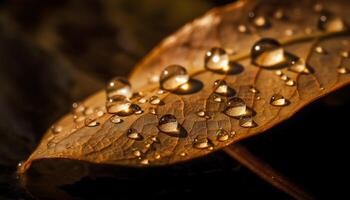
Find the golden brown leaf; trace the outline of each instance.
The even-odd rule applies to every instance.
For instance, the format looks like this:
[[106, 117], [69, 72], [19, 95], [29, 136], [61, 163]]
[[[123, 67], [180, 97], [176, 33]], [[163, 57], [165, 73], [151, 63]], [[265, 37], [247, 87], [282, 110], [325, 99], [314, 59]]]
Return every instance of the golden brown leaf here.
[[[140, 98], [133, 98], [133, 102], [138, 104], [144, 112], [138, 115], [132, 115], [122, 118], [123, 122], [118, 124], [110, 122], [113, 115], [107, 113], [102, 116], [97, 116], [100, 111], [105, 109], [106, 94], [103, 90], [84, 101], [84, 106], [95, 109], [91, 117], [96, 119], [96, 123], [86, 125], [83, 121], [75, 123], [72, 114], [68, 114], [54, 125], [63, 129], [57, 133], [51, 129], [47, 132], [37, 148], [20, 170], [25, 171], [34, 160], [61, 158], [86, 161], [96, 163], [136, 166], [148, 165], [153, 166], [171, 164], [192, 159], [223, 148], [232, 143], [262, 132], [287, 119], [300, 109], [315, 100], [349, 83], [350, 79], [347, 73], [339, 73], [339, 68], [347, 58], [346, 54], [349, 50], [349, 35], [347, 28], [350, 4], [344, 0], [322, 2], [323, 8], [337, 16], [344, 24], [344, 29], [339, 31], [339, 20], [332, 28], [320, 29], [318, 23], [322, 10], [312, 1], [283, 1], [273, 0], [265, 1], [254, 0], [240, 2], [210, 11], [204, 16], [185, 26], [177, 32], [164, 40], [157, 48], [138, 65], [130, 79], [135, 90], [141, 91], [146, 102], [140, 101]], [[311, 73], [294, 73], [289, 65], [280, 69], [258, 67], [251, 62], [250, 51], [255, 42], [266, 37], [280, 41], [285, 51], [305, 61]], [[189, 94], [166, 92], [159, 92], [159, 84], [152, 81], [154, 75], [158, 75], [165, 67], [172, 64], [179, 64], [185, 66], [191, 76], [190, 86], [199, 86]], [[235, 92], [235, 96], [241, 98], [252, 111], [253, 124], [244, 124], [244, 121], [224, 114], [227, 102], [231, 97], [215, 94], [213, 90], [215, 80], [224, 80]], [[204, 56], [211, 47], [221, 47], [230, 53], [230, 60], [233, 64], [233, 70], [225, 73], [218, 73], [204, 69]], [[167, 114], [173, 114], [182, 127], [184, 134], [180, 137], [174, 137], [159, 130], [158, 126], [160, 118]], [[274, 95], [278, 100], [280, 94], [286, 98], [286, 106], [273, 106], [270, 102]], [[142, 137], [138, 140], [128, 138], [127, 134], [130, 129], [136, 130]], [[165, 105], [153, 105], [148, 103], [152, 96], [158, 96]], [[227, 138], [219, 139], [223, 130], [229, 134]], [[253, 93], [252, 87], [259, 91]]]

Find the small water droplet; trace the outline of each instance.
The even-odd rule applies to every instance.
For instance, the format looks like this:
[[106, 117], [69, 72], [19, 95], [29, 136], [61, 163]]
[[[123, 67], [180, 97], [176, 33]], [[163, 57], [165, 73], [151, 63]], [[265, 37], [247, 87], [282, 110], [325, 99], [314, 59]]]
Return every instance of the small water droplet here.
[[275, 74], [278, 76], [282, 76], [283, 74], [284, 73], [280, 70], [276, 70], [278, 71], [275, 71]]
[[317, 3], [313, 6], [313, 10], [316, 12], [321, 12], [323, 9], [323, 5], [321, 3]]
[[135, 157], [140, 157], [141, 155], [141, 151], [137, 150], [135, 150], [132, 152]]
[[269, 38], [263, 38], [254, 44], [252, 49], [251, 50], [251, 56], [254, 64], [258, 66], [265, 67], [273, 67], [282, 63], [285, 61], [285, 54], [284, 50], [281, 45], [277, 40]]
[[199, 149], [206, 149], [211, 150], [213, 149], [213, 145], [211, 141], [207, 138], [201, 138], [197, 137], [194, 141], [193, 143], [193, 147]]
[[73, 118], [75, 123], [77, 123], [81, 122], [85, 120], [85, 116], [81, 115], [74, 115]]
[[293, 29], [286, 29], [285, 32], [286, 37], [287, 36], [291, 36], [295, 34], [294, 33]]
[[283, 19], [285, 15], [283, 10], [281, 9], [277, 9], [274, 13], [274, 15], [273, 13], [274, 18], [279, 19]]
[[179, 156], [183, 157], [187, 156], [187, 153], [183, 152], [179, 154], [181, 155]]
[[233, 96], [235, 92], [234, 91], [232, 88], [230, 88], [226, 82], [227, 81], [221, 80], [216, 80], [214, 83], [214, 92], [217, 94], [225, 96]]
[[349, 56], [349, 52], [347, 51], [342, 51], [340, 54], [342, 58], [348, 58]]
[[118, 116], [116, 115], [111, 118], [111, 122], [115, 124], [119, 124], [123, 122], [123, 121], [125, 121]]
[[150, 104], [155, 105], [164, 105], [164, 102], [157, 96], [152, 96], [150, 99]]
[[271, 97], [270, 102], [270, 104], [274, 106], [282, 107], [283, 106], [287, 106], [289, 103], [289, 101], [283, 96], [279, 94], [275, 94]]
[[298, 59], [297, 61], [293, 61], [289, 67], [288, 70], [289, 70], [293, 72], [299, 73], [303, 73], [307, 74], [310, 73], [309, 69], [308, 69], [306, 64], [304, 60], [302, 59]]
[[139, 105], [135, 104], [131, 104], [130, 108], [132, 111], [134, 113], [138, 115], [143, 113], [144, 112]]
[[106, 87], [106, 89], [107, 97], [111, 97], [117, 95], [126, 96], [124, 97], [131, 98], [133, 94], [132, 92], [131, 85], [127, 79], [123, 77], [116, 77], [109, 81]]
[[257, 126], [257, 123], [253, 120], [252, 116], [244, 116], [240, 118], [239, 123], [241, 127], [246, 128], [253, 128]]
[[346, 74], [350, 73], [350, 70], [347, 68], [341, 65], [342, 66], [337, 67], [337, 72], [340, 74]]
[[214, 97], [214, 102], [219, 102], [217, 103], [222, 102], [222, 98], [220, 97]]
[[286, 81], [290, 78], [285, 74], [284, 74], [283, 75], [282, 74], [280, 78], [282, 79], [280, 80]]
[[254, 94], [258, 94], [259, 92], [259, 90], [253, 86], [251, 86], [253, 85], [249, 86], [249, 91]]
[[322, 46], [316, 46], [314, 50], [315, 50], [316, 53], [321, 54], [325, 54], [325, 50], [324, 49]]
[[79, 114], [83, 112], [84, 112], [85, 108], [86, 109], [84, 105], [83, 104], [78, 102], [74, 102], [72, 105], [74, 115], [75, 114]]
[[156, 93], [160, 95], [165, 93], [165, 91], [160, 89], [161, 90], [156, 91], [158, 92]]
[[106, 104], [106, 106], [108, 113], [115, 113], [126, 112], [130, 112], [130, 108], [131, 104], [130, 100], [126, 97], [121, 95], [115, 95], [113, 96], [108, 98]]
[[165, 132], [163, 133], [179, 134], [180, 132], [180, 127], [178, 122], [175, 116], [170, 114], [165, 114], [167, 115], [164, 115], [160, 118], [158, 127], [160, 131]]
[[296, 84], [297, 83], [293, 80], [290, 79], [288, 80], [284, 83], [288, 86], [295, 86]]
[[143, 138], [143, 137], [136, 129], [130, 128], [128, 131], [127, 136], [128, 138], [136, 140], [142, 140]]
[[261, 98], [261, 96], [257, 96], [256, 99], [256, 100], [260, 100]]
[[332, 32], [338, 32], [342, 31], [346, 29], [346, 25], [344, 21], [341, 18], [334, 15], [328, 12], [322, 12], [320, 15], [318, 23], [318, 28], [323, 31]]
[[95, 127], [100, 125], [101, 124], [94, 119], [88, 118], [86, 119], [85, 120], [85, 126], [90, 127]]
[[246, 33], [247, 31], [247, 27], [245, 25], [241, 24], [240, 24], [237, 29], [238, 29], [238, 31], [242, 33]]
[[247, 111], [247, 107], [245, 102], [240, 98], [236, 97], [235, 97], [233, 98], [232, 98], [228, 101], [226, 106], [225, 113], [226, 114], [231, 117], [239, 117], [245, 115], [246, 115]]
[[154, 108], [150, 108], [149, 111], [151, 114], [156, 115], [156, 109]]
[[84, 115], [90, 115], [94, 113], [94, 109], [91, 107], [87, 107], [84, 111]]
[[157, 161], [158, 160], [162, 157], [161, 156], [157, 151], [154, 155], [154, 157]]
[[201, 111], [203, 110], [199, 111], [198, 110], [197, 115], [200, 117], [205, 117], [206, 115], [205, 111]]
[[61, 132], [62, 132], [63, 128], [62, 126], [57, 125], [53, 125], [51, 128], [53, 134], [57, 134]]
[[225, 130], [224, 129], [220, 129], [216, 132], [217, 140], [221, 142], [227, 141], [230, 137], [230, 134]]
[[98, 117], [102, 117], [105, 113], [106, 112], [102, 110], [98, 110], [97, 109], [96, 114]]
[[321, 86], [320, 89], [321, 91], [325, 90], [325, 88]]
[[142, 98], [137, 101], [141, 104], [143, 104], [147, 102], [147, 99], [143, 98]]
[[253, 18], [253, 23], [256, 27], [261, 28], [266, 28], [270, 26], [270, 24], [267, 18], [263, 16], [258, 16]]
[[225, 49], [215, 47], [213, 48], [212, 48], [206, 53], [205, 58], [205, 68], [212, 71], [227, 71], [230, 69], [229, 64], [229, 56], [225, 50]]
[[189, 76], [186, 69], [183, 67], [179, 65], [171, 65], [167, 67], [161, 72], [160, 79], [160, 85], [162, 89], [169, 90], [175, 90], [181, 86], [189, 81]]
[[149, 165], [149, 160], [148, 159], [144, 159], [140, 161], [140, 164], [145, 165]]

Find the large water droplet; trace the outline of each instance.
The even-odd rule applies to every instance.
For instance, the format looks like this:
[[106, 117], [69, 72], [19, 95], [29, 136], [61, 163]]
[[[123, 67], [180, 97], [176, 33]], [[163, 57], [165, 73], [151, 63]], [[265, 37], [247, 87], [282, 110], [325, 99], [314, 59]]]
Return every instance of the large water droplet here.
[[241, 127], [246, 128], [253, 128], [257, 126], [257, 123], [253, 120], [252, 116], [244, 116], [240, 118], [239, 123]]
[[143, 137], [136, 129], [130, 128], [127, 133], [127, 137], [131, 139], [138, 140], [142, 140], [143, 138]]
[[246, 115], [247, 111], [247, 107], [245, 102], [240, 98], [236, 97], [235, 97], [233, 98], [232, 98], [228, 101], [226, 106], [225, 113], [226, 114], [231, 117], [239, 117], [245, 115]]
[[321, 30], [329, 32], [339, 32], [345, 30], [347, 27], [345, 23], [341, 18], [334, 15], [328, 12], [322, 12], [319, 18], [318, 24], [318, 28]]
[[205, 65], [206, 69], [213, 71], [228, 71], [230, 67], [229, 66], [229, 57], [225, 50], [221, 48], [212, 48], [206, 53], [205, 58]]
[[170, 114], [165, 114], [167, 115], [162, 116], [159, 121], [159, 125], [158, 126], [159, 130], [165, 133], [176, 134], [180, 134], [180, 126], [175, 116]]
[[175, 90], [182, 85], [188, 82], [189, 80], [189, 76], [186, 69], [183, 67], [179, 65], [171, 65], [167, 67], [161, 72], [160, 79], [160, 85], [162, 89], [169, 90]]
[[125, 113], [130, 112], [130, 108], [131, 104], [130, 100], [125, 96], [121, 95], [115, 95], [108, 98], [106, 104], [107, 112], [112, 114], [117, 113], [117, 114], [122, 112]]
[[251, 55], [253, 63], [254, 64], [258, 66], [265, 67], [273, 67], [282, 63], [285, 61], [285, 54], [284, 50], [281, 45], [277, 40], [269, 38], [263, 38], [254, 44], [251, 50]]
[[124, 97], [131, 98], [133, 94], [132, 93], [131, 85], [127, 79], [123, 77], [115, 77], [115, 78], [108, 82], [107, 86], [106, 87], [107, 97], [111, 97], [117, 95], [126, 96]]
[[211, 141], [207, 138], [201, 138], [197, 137], [194, 141], [193, 143], [193, 147], [199, 149], [205, 149], [212, 150], [214, 146]]
[[283, 96], [279, 94], [275, 94], [271, 97], [270, 102], [270, 104], [274, 106], [282, 107], [283, 106], [287, 106], [289, 103], [289, 101]]

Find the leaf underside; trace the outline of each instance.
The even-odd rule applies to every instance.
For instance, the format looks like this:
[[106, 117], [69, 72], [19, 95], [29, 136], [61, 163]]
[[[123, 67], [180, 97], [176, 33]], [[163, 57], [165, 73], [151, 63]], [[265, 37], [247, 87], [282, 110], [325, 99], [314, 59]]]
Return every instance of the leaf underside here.
[[[342, 63], [341, 51], [349, 51], [350, 36], [347, 31], [332, 33], [319, 30], [317, 25], [320, 14], [314, 10], [315, 1], [303, 1], [254, 0], [239, 2], [212, 10], [202, 17], [186, 25], [174, 34], [167, 38], [146, 57], [136, 68], [130, 77], [134, 90], [142, 92], [146, 100], [155, 95], [160, 97], [165, 105], [139, 104], [137, 98], [132, 100], [144, 110], [142, 114], [123, 117], [123, 123], [117, 124], [110, 122], [113, 115], [107, 113], [96, 119], [101, 125], [94, 127], [85, 126], [84, 122], [74, 122], [73, 115], [69, 113], [55, 124], [63, 127], [62, 131], [56, 135], [50, 128], [45, 135], [37, 148], [23, 166], [22, 173], [36, 160], [61, 158], [107, 164], [130, 166], [144, 166], [146, 159], [148, 166], [168, 165], [192, 159], [212, 152], [245, 138], [261, 133], [286, 119], [311, 102], [349, 83], [350, 78], [349, 74], [339, 74], [337, 69]], [[285, 68], [279, 69], [291, 79], [297, 81], [295, 86], [287, 86], [276, 73], [277, 69], [266, 69], [253, 65], [249, 55], [250, 49], [256, 41], [264, 37], [274, 38], [282, 43], [286, 51], [304, 60], [313, 73], [308, 74], [294, 73]], [[167, 92], [159, 95], [159, 84], [151, 81], [149, 77], [159, 74], [167, 65], [176, 64], [185, 66], [192, 79], [202, 84], [202, 88], [194, 93], [184, 95]], [[239, 125], [239, 120], [228, 116], [223, 113], [228, 97], [221, 96], [222, 102], [213, 102], [213, 83], [217, 80], [225, 80], [228, 85], [236, 91], [236, 96], [244, 100], [248, 106], [256, 112], [252, 119], [258, 124], [253, 128], [244, 128]], [[211, 47], [221, 47], [232, 53], [231, 61], [238, 63], [242, 68], [238, 73], [225, 74], [204, 70], [204, 55]], [[173, 114], [187, 133], [187, 137], [173, 137], [159, 131], [158, 126], [160, 117], [166, 114]], [[349, 25], [350, 13], [345, 11], [350, 10], [350, 4], [346, 0], [322, 1], [323, 8], [339, 17]], [[99, 108], [105, 106], [106, 96], [105, 91], [100, 91], [83, 102], [86, 107]], [[247, 13], [252, 11], [258, 16], [263, 16], [269, 20], [270, 27], [260, 28], [254, 27]], [[269, 101], [274, 94], [281, 94], [290, 102], [288, 106], [280, 107], [272, 106]], [[207, 138], [213, 145], [213, 149], [197, 149], [192, 146], [196, 138]], [[237, 134], [222, 142], [217, 140], [217, 132], [220, 128]], [[127, 137], [127, 133], [130, 128], [135, 129], [143, 136], [144, 140], [132, 140]], [[204, 118], [197, 115], [197, 111], [205, 111], [211, 118]], [[273, 15], [279, 10], [283, 10], [284, 18], [277, 18]], [[150, 146], [147, 138], [157, 137], [160, 142], [153, 142]], [[248, 31], [242, 33], [237, 29], [241, 25], [245, 25]], [[259, 94], [249, 92], [251, 85], [258, 89]], [[314, 50], [318, 46], [322, 47], [326, 53], [318, 53]], [[156, 109], [156, 114], [149, 113], [150, 109]], [[134, 150], [140, 151], [140, 155], [135, 155]]]

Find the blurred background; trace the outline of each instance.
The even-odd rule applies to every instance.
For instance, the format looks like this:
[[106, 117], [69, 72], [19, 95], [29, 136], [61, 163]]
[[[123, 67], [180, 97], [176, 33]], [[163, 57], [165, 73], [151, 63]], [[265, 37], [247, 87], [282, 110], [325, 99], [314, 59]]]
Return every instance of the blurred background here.
[[[229, 0], [178, 0], [174, 1], [154, 0], [56, 0], [45, 1], [41, 0], [17, 0], [7, 1], [1, 0], [0, 5], [0, 199], [33, 199], [19, 187], [15, 172], [17, 163], [25, 158], [32, 152], [45, 130], [61, 116], [70, 110], [72, 102], [83, 99], [94, 92], [103, 88], [106, 81], [116, 75], [127, 76], [136, 64], [162, 39], [176, 30], [187, 22], [203, 14], [211, 8], [233, 2]], [[349, 197], [345, 184], [350, 174], [346, 162], [348, 158], [347, 150], [348, 118], [350, 107], [350, 88], [347, 87], [312, 104], [292, 118], [262, 135], [241, 142], [261, 158], [321, 199], [337, 199], [336, 197]], [[191, 197], [200, 199], [225, 197], [230, 196], [234, 199], [292, 199], [266, 183], [223, 153], [218, 152], [211, 155], [180, 166], [164, 169], [169, 176], [159, 177], [155, 180], [165, 182], [152, 189], [152, 185], [142, 187], [141, 192], [145, 192], [150, 199], [169, 199]], [[131, 189], [121, 187], [124, 183], [137, 184], [138, 180], [123, 180], [124, 182], [100, 180], [80, 182], [78, 186], [69, 186], [66, 192], [83, 199], [130, 199]], [[111, 198], [115, 184], [124, 190]], [[172, 173], [179, 175], [174, 177]]]

